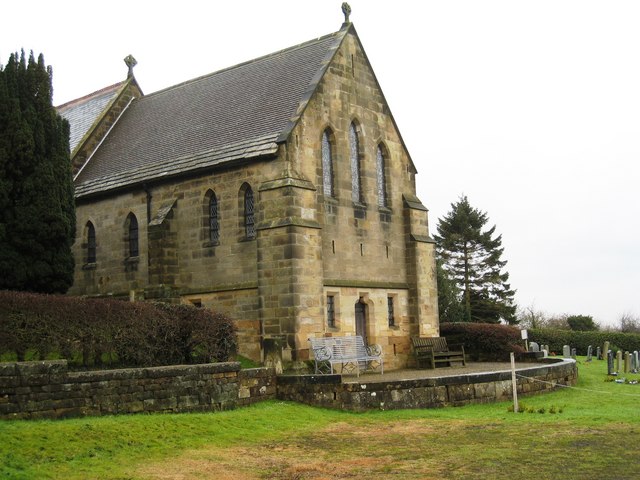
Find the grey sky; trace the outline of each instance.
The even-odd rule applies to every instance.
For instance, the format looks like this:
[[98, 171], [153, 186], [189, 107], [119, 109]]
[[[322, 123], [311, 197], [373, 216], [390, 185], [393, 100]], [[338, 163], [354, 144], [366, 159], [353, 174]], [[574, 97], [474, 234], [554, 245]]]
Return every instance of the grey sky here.
[[[418, 194], [430, 211], [431, 230], [461, 194], [467, 194], [472, 205], [485, 211], [502, 235], [508, 267], [518, 303], [551, 313], [591, 314], [600, 323], [615, 323], [623, 312], [640, 315], [640, 201], [637, 197], [640, 169], [640, 2], [572, 0], [404, 1], [350, 0], [353, 21], [411, 155], [418, 168]], [[46, 62], [53, 67], [56, 105], [125, 79], [127, 71], [122, 59], [131, 52], [139, 62], [134, 72], [145, 94], [338, 30], [342, 22], [341, 1], [254, 1], [108, 2], [24, 0], [3, 5], [0, 35], [0, 63], [5, 64], [10, 53], [21, 48], [44, 53]]]

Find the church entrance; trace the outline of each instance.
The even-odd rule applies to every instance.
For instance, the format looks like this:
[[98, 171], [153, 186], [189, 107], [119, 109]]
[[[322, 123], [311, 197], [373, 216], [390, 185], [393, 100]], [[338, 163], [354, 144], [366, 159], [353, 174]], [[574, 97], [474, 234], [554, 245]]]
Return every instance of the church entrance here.
[[367, 334], [367, 306], [364, 302], [363, 304], [362, 299], [355, 303], [355, 319], [356, 335], [362, 336], [365, 345], [368, 345]]

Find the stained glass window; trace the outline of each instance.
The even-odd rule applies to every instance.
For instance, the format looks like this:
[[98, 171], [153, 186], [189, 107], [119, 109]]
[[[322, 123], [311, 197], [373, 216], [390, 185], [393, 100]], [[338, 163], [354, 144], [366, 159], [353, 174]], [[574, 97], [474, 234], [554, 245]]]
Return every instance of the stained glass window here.
[[215, 193], [211, 192], [209, 200], [209, 238], [210, 242], [215, 243], [219, 243], [219, 227], [218, 208], [218, 204], [217, 199]]
[[132, 213], [130, 213], [128, 219], [128, 249], [129, 257], [137, 257], [139, 254], [139, 249], [138, 238], [139, 240], [138, 224], [136, 216]]
[[255, 223], [254, 208], [254, 195], [251, 187], [247, 187], [245, 191], [244, 199], [245, 199], [244, 205], [245, 209], [245, 231], [247, 239], [255, 239], [256, 237]]
[[381, 207], [387, 207], [386, 179], [385, 176], [385, 159], [383, 151], [381, 146], [378, 146], [377, 150], [376, 163], [377, 186], [378, 188], [378, 205]]
[[87, 226], [87, 256], [86, 263], [96, 263], [96, 236], [95, 229], [92, 223], [88, 221]]

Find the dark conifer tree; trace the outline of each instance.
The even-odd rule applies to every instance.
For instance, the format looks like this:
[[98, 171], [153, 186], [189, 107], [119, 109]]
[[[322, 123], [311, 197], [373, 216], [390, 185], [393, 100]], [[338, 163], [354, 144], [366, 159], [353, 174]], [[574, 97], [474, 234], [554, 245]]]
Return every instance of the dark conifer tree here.
[[52, 70], [46, 67], [42, 54], [36, 62], [32, 52], [27, 61], [23, 51], [20, 56], [12, 53], [5, 68], [0, 71], [0, 289], [27, 290], [47, 293], [64, 292], [72, 285], [74, 264], [71, 248], [75, 235], [75, 210], [69, 148], [69, 125], [57, 113], [52, 104]]
[[442, 266], [441, 274], [454, 283], [460, 292], [458, 296], [462, 312], [462, 321], [497, 323], [502, 319], [515, 324], [515, 314], [514, 293], [508, 282], [509, 274], [503, 271], [507, 262], [501, 259], [503, 252], [501, 235], [495, 236], [495, 226], [483, 231], [488, 219], [486, 213], [472, 207], [465, 195], [452, 205], [452, 209], [444, 218], [440, 219], [437, 227], [438, 233], [436, 237], [438, 258]]

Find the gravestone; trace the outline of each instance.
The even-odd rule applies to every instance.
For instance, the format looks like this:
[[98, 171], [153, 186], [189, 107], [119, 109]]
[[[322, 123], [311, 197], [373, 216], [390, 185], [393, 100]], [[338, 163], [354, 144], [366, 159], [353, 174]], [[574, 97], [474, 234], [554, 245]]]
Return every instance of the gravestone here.
[[602, 360], [602, 354], [601, 347], [599, 346], [597, 347], [596, 356], [598, 360]]
[[624, 371], [625, 373], [629, 373], [631, 370], [631, 354], [627, 351], [625, 351], [624, 354]]
[[592, 361], [593, 349], [591, 345], [588, 346], [587, 355], [587, 361], [590, 362]]
[[569, 345], [564, 345], [563, 348], [563, 357], [566, 358], [570, 358], [571, 356], [571, 350]]
[[529, 345], [529, 351], [534, 352], [539, 352], [540, 350], [539, 344], [536, 342], [530, 342]]
[[576, 348], [572, 348], [571, 351], [571, 356], [572, 358], [576, 358], [577, 352]]
[[608, 355], [609, 347], [609, 341], [605, 341], [604, 344], [602, 352], [603, 356], [606, 355]]
[[640, 370], [640, 362], [639, 353], [637, 350], [633, 352], [634, 366], [634, 373], [638, 373], [638, 370]]
[[607, 352], [607, 371], [608, 375], [612, 375], [614, 373], [613, 364], [613, 353], [610, 349]]
[[619, 349], [616, 353], [616, 372], [620, 372], [620, 369], [622, 361], [622, 351], [620, 350]]
[[543, 349], [547, 352], [547, 356], [548, 355], [550, 350], [549, 351], [549, 347], [548, 345], [544, 345]]

